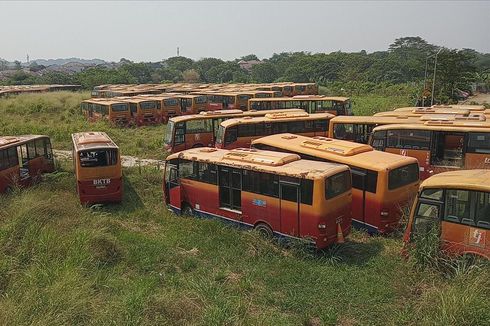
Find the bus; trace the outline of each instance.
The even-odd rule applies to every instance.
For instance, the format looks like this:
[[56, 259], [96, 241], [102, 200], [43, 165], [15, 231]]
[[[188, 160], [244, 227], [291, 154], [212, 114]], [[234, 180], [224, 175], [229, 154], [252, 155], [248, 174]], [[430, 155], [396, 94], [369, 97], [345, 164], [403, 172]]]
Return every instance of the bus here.
[[122, 100], [112, 99], [90, 99], [82, 101], [81, 105], [81, 109], [82, 113], [88, 121], [92, 122], [105, 119], [117, 125], [129, 125], [132, 121], [132, 119], [129, 107], [129, 103]]
[[422, 182], [418, 196], [413, 204], [408, 224], [404, 236], [405, 247], [416, 245], [417, 241], [425, 239], [432, 234], [440, 238], [440, 249], [452, 255], [468, 255], [490, 259], [490, 206], [490, 170], [466, 170], [445, 172], [431, 177]]
[[327, 112], [336, 115], [352, 115], [352, 106], [349, 98], [341, 97], [329, 97], [318, 95], [308, 95], [306, 96], [282, 97], [276, 98], [258, 99], [254, 98], [249, 100], [248, 106], [249, 110], [263, 110], [280, 109], [297, 108], [302, 109], [309, 113]]
[[304, 238], [313, 241], [317, 248], [323, 248], [331, 244], [342, 242], [344, 237], [349, 234], [351, 226], [351, 176], [348, 166], [315, 161], [302, 160], [298, 155], [267, 151], [245, 149], [225, 150], [205, 147], [188, 150], [167, 156], [164, 175], [164, 197], [169, 209], [178, 214], [193, 215], [201, 217], [215, 217], [244, 226], [252, 228], [267, 236], [276, 236], [292, 238]]
[[352, 175], [352, 218], [353, 226], [367, 230], [370, 234], [391, 232], [399, 228], [404, 208], [408, 206], [416, 196], [419, 185], [419, 170], [418, 161], [414, 158], [377, 151], [368, 145], [322, 137], [313, 138], [290, 134], [278, 134], [257, 139], [252, 142], [252, 148], [297, 154], [303, 159], [344, 164], [350, 167]]
[[425, 112], [423, 111], [445, 110], [450, 110], [454, 111], [463, 110], [467, 110], [473, 112], [480, 112], [485, 111], [485, 109], [484, 105], [471, 105], [461, 104], [457, 104], [455, 105], [434, 105], [430, 107], [405, 107], [394, 109], [393, 113], [394, 112], [409, 112], [418, 111]]
[[191, 94], [205, 95], [207, 97], [208, 105], [208, 110], [238, 109], [242, 110], [246, 110], [248, 105], [248, 100], [253, 96], [244, 92], [235, 92], [207, 91], [203, 92], [201, 91], [192, 93]]
[[471, 115], [476, 116], [481, 116], [485, 117], [490, 114], [487, 110], [474, 110], [467, 108], [463, 108], [463, 106], [455, 108], [451, 107], [434, 106], [436, 107], [418, 108], [410, 108], [413, 110], [402, 110], [398, 109], [394, 111], [377, 112], [374, 116], [385, 116], [389, 117], [404, 116], [418, 116], [432, 114], [450, 114], [454, 115], [467, 116]]
[[317, 95], [318, 93], [318, 85], [315, 83], [294, 83], [292, 84], [293, 88], [293, 96], [298, 95]]
[[38, 180], [41, 174], [55, 172], [55, 166], [50, 137], [41, 135], [26, 135], [22, 136], [0, 136], [0, 193], [7, 192], [16, 186], [27, 186]]
[[114, 143], [106, 133], [102, 132], [84, 132], [72, 134], [73, 154], [74, 170], [77, 184], [77, 192], [82, 204], [89, 204], [109, 202], [121, 202], [123, 191], [121, 160], [118, 146]]
[[[249, 116], [254, 117], [264, 116], [269, 113], [278, 112], [282, 110], [270, 111], [244, 111], [236, 110], [226, 110], [204, 111], [198, 114], [181, 116], [171, 118], [168, 123], [164, 139], [164, 147], [167, 152], [172, 153], [178, 152], [187, 149], [191, 148], [208, 146], [213, 147], [215, 144], [216, 136], [220, 123], [228, 119], [232, 118]], [[301, 110], [292, 110], [292, 112], [305, 112]]]
[[181, 102], [181, 110], [182, 114], [196, 114], [208, 110], [207, 99], [208, 98], [204, 95], [194, 95], [189, 94], [185, 95], [177, 95], [179, 98]]
[[329, 120], [335, 116], [328, 113], [321, 113], [309, 114], [305, 112], [290, 112], [286, 111], [282, 112], [267, 113], [264, 117], [249, 117], [235, 118], [224, 121], [220, 124], [216, 138], [215, 145], [218, 148], [231, 149], [243, 147], [245, 148], [250, 147], [252, 140], [269, 135], [283, 133], [292, 133], [307, 136], [327, 136]]
[[427, 121], [420, 124], [395, 124], [376, 127], [373, 132], [370, 143], [375, 149], [417, 158], [420, 166], [420, 176], [423, 180], [434, 174], [452, 170], [490, 168], [490, 123], [484, 121], [480, 122], [468, 121]]
[[145, 97], [133, 96], [135, 97], [126, 97], [114, 98], [119, 101], [123, 101], [129, 104], [130, 113], [131, 113], [132, 122], [138, 126], [146, 125], [157, 124], [161, 123], [161, 113], [159, 107], [159, 101], [149, 99]]
[[179, 98], [174, 94], [160, 94], [156, 95], [142, 95], [138, 97], [157, 101], [157, 108], [160, 112], [160, 121], [163, 123], [167, 123], [171, 117], [180, 116], [182, 113], [181, 106], [181, 102]]

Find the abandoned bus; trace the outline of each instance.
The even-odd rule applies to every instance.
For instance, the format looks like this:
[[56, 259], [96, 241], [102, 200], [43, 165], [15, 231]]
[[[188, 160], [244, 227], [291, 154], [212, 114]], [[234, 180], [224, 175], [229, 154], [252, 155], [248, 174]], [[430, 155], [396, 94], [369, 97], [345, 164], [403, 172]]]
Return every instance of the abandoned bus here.
[[416, 159], [374, 150], [371, 146], [367, 145], [321, 137], [313, 138], [290, 134], [278, 134], [257, 139], [252, 142], [252, 148], [297, 154], [304, 159], [345, 164], [350, 167], [352, 175], [352, 216], [353, 226], [365, 229], [370, 233], [388, 233], [398, 228], [403, 208], [410, 204], [418, 191], [419, 183], [419, 167]]
[[138, 97], [156, 101], [157, 101], [157, 109], [160, 113], [160, 121], [166, 124], [171, 117], [180, 116], [182, 112], [181, 111], [181, 106], [180, 108], [181, 102], [177, 96], [168, 94], [160, 94], [156, 95], [142, 95]]
[[77, 192], [83, 204], [88, 204], [108, 202], [119, 202], [122, 200], [123, 188], [121, 162], [119, 150], [118, 146], [112, 141], [106, 133], [100, 132], [84, 132], [80, 133], [72, 134], [74, 168], [77, 184]]
[[490, 168], [490, 124], [485, 121], [427, 121], [422, 124], [399, 124], [376, 127], [373, 132], [370, 143], [375, 149], [417, 158], [420, 166], [420, 176], [422, 180], [434, 174], [452, 170]]
[[55, 170], [54, 160], [50, 140], [48, 136], [36, 135], [27, 135], [23, 136], [0, 136], [0, 193], [6, 192], [16, 186], [26, 186], [36, 181], [42, 173], [49, 173]]
[[424, 181], [421, 185], [418, 197], [413, 205], [410, 217], [404, 237], [405, 244], [410, 246], [417, 245], [417, 241], [423, 241], [431, 234], [440, 238], [440, 249], [450, 254], [479, 256], [490, 260], [490, 244], [488, 240], [490, 236], [490, 170], [462, 170], [442, 173], [431, 177]]
[[284, 97], [277, 98], [257, 99], [250, 99], [248, 108], [251, 110], [267, 110], [280, 109], [297, 108], [302, 109], [309, 113], [327, 112], [336, 115], [352, 115], [351, 101], [347, 98], [341, 97], [314, 96], [308, 95], [306, 96]]
[[146, 125], [157, 124], [161, 123], [161, 113], [159, 107], [159, 101], [155, 100], [151, 100], [147, 98], [143, 97], [136, 96], [134, 97], [127, 97], [115, 98], [118, 100], [123, 101], [129, 104], [130, 111], [133, 123], [139, 126]]
[[268, 113], [263, 117], [251, 117], [235, 118], [224, 121], [220, 124], [216, 138], [215, 146], [218, 148], [232, 149], [241, 147], [245, 148], [250, 147], [252, 140], [269, 135], [284, 133], [292, 133], [307, 136], [328, 136], [328, 124], [330, 119], [335, 116], [328, 113], [321, 113], [309, 114], [305, 112], [293, 112], [285, 111], [281, 112]]
[[323, 248], [331, 244], [343, 241], [343, 237], [350, 233], [351, 221], [351, 178], [349, 168], [343, 165], [314, 161], [301, 160], [299, 155], [246, 149], [224, 150], [206, 147], [187, 150], [167, 157], [164, 180], [164, 192], [165, 200], [170, 209], [176, 213], [219, 218], [255, 229], [267, 236], [275, 235], [296, 238], [306, 238], [312, 240], [318, 248]]
[[207, 111], [207, 97], [204, 95], [192, 95], [188, 94], [186, 95], [178, 95], [176, 96], [180, 98], [181, 104], [181, 110], [182, 114], [197, 114], [203, 111]]
[[[209, 146], [211, 147], [215, 145], [216, 136], [220, 123], [227, 119], [239, 117], [249, 116], [253, 117], [264, 116], [269, 113], [274, 112], [281, 112], [280, 110], [276, 111], [252, 111], [230, 110], [219, 110], [215, 111], [207, 111], [194, 115], [189, 115], [171, 118], [168, 123], [164, 140], [165, 149], [170, 153], [174, 153], [191, 148]], [[291, 112], [305, 112], [301, 110], [294, 110]]]
[[91, 122], [99, 120], [106, 119], [109, 121], [118, 125], [126, 125], [130, 124], [132, 120], [130, 111], [129, 107], [129, 103], [122, 100], [112, 99], [90, 99], [82, 101], [81, 106], [81, 110], [84, 116]]

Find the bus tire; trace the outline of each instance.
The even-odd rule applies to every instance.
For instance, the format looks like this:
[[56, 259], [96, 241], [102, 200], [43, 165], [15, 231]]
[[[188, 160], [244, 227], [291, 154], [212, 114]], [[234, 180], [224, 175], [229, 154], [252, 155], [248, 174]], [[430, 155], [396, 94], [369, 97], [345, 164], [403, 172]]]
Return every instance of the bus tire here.
[[270, 226], [265, 223], [258, 223], [254, 228], [254, 230], [258, 232], [260, 235], [266, 239], [271, 239], [273, 236], [273, 232]]
[[193, 148], [197, 148], [204, 147], [204, 145], [202, 144], [195, 144], [191, 147]]
[[182, 204], [182, 208], [181, 215], [184, 216], [193, 216], [194, 214], [194, 212], [192, 208], [189, 204], [185, 203]]

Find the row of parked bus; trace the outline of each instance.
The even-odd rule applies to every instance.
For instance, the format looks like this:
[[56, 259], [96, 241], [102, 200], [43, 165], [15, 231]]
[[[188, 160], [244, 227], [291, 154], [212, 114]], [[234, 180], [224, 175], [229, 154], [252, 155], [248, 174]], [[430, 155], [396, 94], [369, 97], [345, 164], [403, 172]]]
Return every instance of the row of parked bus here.
[[[268, 236], [309, 239], [319, 248], [343, 241], [354, 225], [373, 233], [388, 233], [399, 227], [402, 207], [408, 205], [415, 197], [404, 239], [407, 243], [436, 229], [440, 229], [444, 249], [456, 253], [469, 253], [490, 258], [490, 249], [486, 241], [490, 227], [490, 170], [465, 170], [441, 173], [426, 179], [419, 188], [418, 161], [414, 158], [378, 151], [368, 145], [322, 137], [309, 137], [292, 134], [275, 134], [253, 140], [251, 147], [228, 150], [209, 147], [195, 148], [170, 155], [166, 161], [164, 176], [164, 197], [169, 208], [175, 212], [206, 217], [216, 217], [255, 229]], [[74, 167], [77, 192], [83, 204], [122, 201], [123, 188], [120, 149], [104, 132], [86, 132], [72, 135]], [[0, 192], [5, 192], [17, 185], [27, 185], [37, 180], [42, 173], [51, 172], [55, 169], [49, 136], [32, 136], [0, 137]]]

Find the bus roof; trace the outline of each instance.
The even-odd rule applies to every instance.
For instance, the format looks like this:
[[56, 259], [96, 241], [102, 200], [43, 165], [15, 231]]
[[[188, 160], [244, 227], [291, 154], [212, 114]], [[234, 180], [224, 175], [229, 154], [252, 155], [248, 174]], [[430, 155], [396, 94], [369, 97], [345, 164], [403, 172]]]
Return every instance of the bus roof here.
[[156, 101], [155, 99], [147, 98], [142, 98], [138, 96], [133, 96], [135, 97], [122, 97], [112, 98], [123, 102], [136, 103], [147, 102]]
[[84, 150], [98, 148], [119, 148], [110, 137], [104, 132], [82, 132], [80, 133], [76, 133], [72, 134], [72, 139], [75, 151], [79, 151]]
[[224, 110], [203, 111], [198, 114], [186, 115], [178, 116], [170, 118], [170, 122], [171, 121], [175, 123], [192, 120], [210, 118], [222, 117], [237, 116], [237, 118], [243, 116], [264, 116], [269, 113], [286, 112], [306, 112], [301, 109], [288, 109], [266, 110], [259, 111], [255, 110], [244, 111], [237, 109], [226, 109]]
[[389, 117], [383, 116], [336, 116], [332, 119], [332, 123], [379, 123], [384, 124], [407, 123], [416, 123], [420, 121], [420, 116], [410, 116], [401, 115], [397, 116], [387, 116]]
[[457, 120], [453, 121], [427, 121], [423, 123], [417, 124], [390, 124], [379, 126], [373, 129], [373, 132], [378, 131], [398, 129], [411, 129], [424, 130], [447, 131], [469, 131], [490, 132], [490, 123], [483, 121], [460, 121]]
[[10, 147], [13, 145], [21, 145], [32, 140], [38, 139], [41, 138], [49, 138], [48, 136], [44, 135], [20, 135], [18, 136], [0, 136], [0, 150], [2, 150]]
[[109, 105], [114, 104], [118, 104], [127, 103], [127, 101], [125, 100], [119, 100], [116, 98], [95, 98], [91, 99], [83, 100], [82, 103], [86, 103], [103, 104]]
[[325, 137], [314, 137], [314, 138], [287, 133], [283, 134], [279, 134], [266, 136], [252, 141], [252, 145], [262, 144], [293, 152], [321, 158], [344, 164], [351, 165], [375, 171], [391, 169], [413, 163], [418, 163], [415, 158], [374, 150], [371, 146], [342, 140], [333, 139]]
[[271, 172], [276, 174], [309, 179], [314, 179], [327, 177], [337, 173], [345, 171], [349, 169], [346, 165], [306, 160], [302, 160], [298, 155], [278, 152], [249, 149], [239, 149], [227, 150], [203, 147], [199, 148], [186, 150], [168, 156], [167, 160], [178, 158], [196, 161], [203, 161], [209, 163], [216, 163], [233, 167], [244, 167], [252, 170], [264, 172]]
[[262, 101], [267, 102], [271, 101], [272, 102], [279, 101], [277, 102], [284, 101], [293, 101], [310, 100], [314, 100], [318, 101], [322, 100], [327, 101], [337, 101], [344, 102], [349, 100], [349, 98], [345, 97], [329, 97], [321, 95], [296, 95], [298, 96], [290, 97], [284, 97], [262, 98], [254, 98], [249, 100], [249, 101], [254, 102]]
[[251, 116], [229, 119], [222, 122], [220, 126], [227, 127], [240, 124], [244, 124], [262, 122], [278, 122], [289, 121], [297, 119], [304, 120], [330, 119], [336, 116], [328, 113], [315, 113], [309, 114], [305, 112], [289, 112], [292, 110], [288, 109], [287, 111], [276, 112], [280, 110], [274, 110], [273, 109], [274, 113], [269, 113], [264, 116], [260, 117], [249, 117]]
[[490, 192], [490, 170], [478, 169], [472, 170], [460, 170], [440, 173], [430, 177], [422, 182], [421, 187], [422, 189], [427, 188], [441, 188], [462, 189], [482, 191]]

